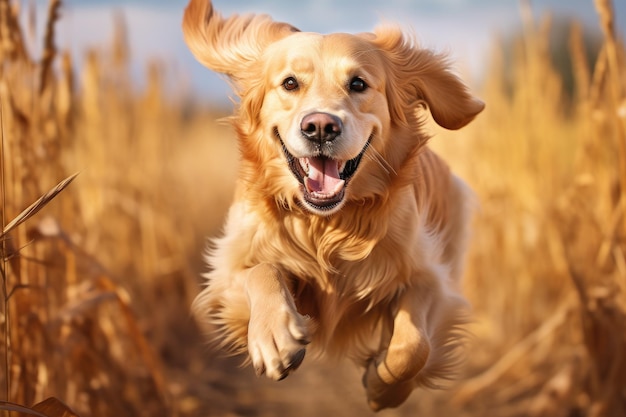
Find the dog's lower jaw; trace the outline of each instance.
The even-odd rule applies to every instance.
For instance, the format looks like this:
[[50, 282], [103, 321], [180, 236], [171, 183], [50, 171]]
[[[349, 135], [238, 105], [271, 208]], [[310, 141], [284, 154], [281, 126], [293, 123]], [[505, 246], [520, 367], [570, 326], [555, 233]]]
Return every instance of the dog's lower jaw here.
[[345, 204], [345, 190], [341, 191], [342, 195], [340, 199], [336, 201], [331, 204], [322, 206], [315, 204], [311, 198], [306, 198], [305, 196], [307, 192], [304, 186], [301, 186], [300, 195], [298, 198], [301, 206], [308, 212], [321, 217], [329, 217], [336, 213], [340, 211]]

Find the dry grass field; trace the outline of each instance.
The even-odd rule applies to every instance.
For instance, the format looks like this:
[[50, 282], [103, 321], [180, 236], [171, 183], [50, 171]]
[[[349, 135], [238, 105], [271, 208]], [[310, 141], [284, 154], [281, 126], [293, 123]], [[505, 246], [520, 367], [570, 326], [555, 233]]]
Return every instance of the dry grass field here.
[[[369, 416], [359, 377], [352, 368], [311, 362], [281, 384], [256, 379], [249, 369], [238, 369], [238, 360], [225, 358], [205, 347], [187, 310], [198, 289], [204, 240], [218, 231], [230, 198], [237, 153], [230, 128], [215, 122], [224, 114], [182, 96], [167, 96], [163, 89], [169, 70], [162, 63], [146, 63], [146, 89], [133, 88], [122, 20], [113, 41], [89, 52], [79, 73], [73, 71], [75, 57], [55, 49], [54, 34], [60, 0], [50, 0], [45, 39], [33, 39], [34, 29], [18, 22], [14, 3], [0, 0], [0, 210], [3, 229], [0, 233], [1, 278], [0, 315], [0, 411], [1, 415], [80, 416]], [[589, 66], [580, 26], [571, 26], [568, 49], [575, 81], [573, 93], [569, 95], [550, 55], [548, 42], [551, 20], [532, 21], [527, 2], [522, 2], [525, 25], [522, 39], [505, 55], [497, 41], [480, 96], [487, 102], [487, 111], [461, 132], [447, 133], [433, 126], [432, 144], [475, 189], [479, 203], [464, 286], [475, 313], [463, 377], [446, 392], [417, 391], [403, 408], [381, 412], [381, 416], [626, 416], [626, 53], [616, 34], [609, 0], [595, 0], [604, 38], [599, 54]], [[26, 44], [40, 44], [43, 55], [33, 56]]]

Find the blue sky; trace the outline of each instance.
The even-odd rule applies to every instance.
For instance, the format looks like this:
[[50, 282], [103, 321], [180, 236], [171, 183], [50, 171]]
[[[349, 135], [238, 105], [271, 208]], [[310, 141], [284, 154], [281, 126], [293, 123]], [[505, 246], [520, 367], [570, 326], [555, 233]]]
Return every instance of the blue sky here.
[[[213, 5], [225, 15], [250, 12], [271, 14], [276, 20], [288, 21], [303, 30], [326, 33], [335, 31], [352, 32], [370, 31], [380, 21], [393, 21], [413, 29], [424, 46], [450, 53], [460, 70], [478, 78], [496, 35], [506, 35], [516, 30], [520, 23], [519, 0], [298, 0], [215, 0]], [[122, 11], [127, 21], [134, 71], [140, 83], [145, 61], [151, 58], [159, 58], [170, 67], [174, 85], [178, 79], [182, 85], [188, 85], [200, 96], [220, 101], [228, 97], [228, 89], [224, 81], [196, 63], [184, 44], [179, 24], [187, 0], [65, 0], [57, 30], [59, 47], [70, 49], [79, 57], [89, 47], [105, 47], [111, 41], [114, 11]], [[558, 15], [578, 18], [591, 28], [597, 27], [597, 17], [592, 0], [531, 0], [535, 14], [540, 15], [549, 10]], [[626, 0], [614, 0], [619, 30], [626, 33]], [[36, 0], [42, 17], [47, 1]]]

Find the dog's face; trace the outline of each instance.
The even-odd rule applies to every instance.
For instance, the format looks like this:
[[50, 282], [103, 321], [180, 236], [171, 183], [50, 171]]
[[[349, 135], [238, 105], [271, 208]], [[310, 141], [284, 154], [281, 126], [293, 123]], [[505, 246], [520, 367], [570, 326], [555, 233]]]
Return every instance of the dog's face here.
[[323, 215], [335, 212], [343, 205], [349, 192], [349, 183], [358, 172], [369, 146], [386, 136], [390, 120], [385, 91], [384, 65], [380, 54], [365, 40], [352, 35], [336, 34], [324, 36], [311, 33], [296, 33], [269, 46], [263, 54], [264, 91], [260, 119], [267, 137], [277, 139], [283, 150], [285, 165], [299, 184], [298, 197], [305, 207], [314, 213]]
[[197, 58], [210, 69], [229, 74], [242, 101], [235, 122], [238, 128], [242, 157], [253, 166], [248, 180], [283, 204], [288, 205], [295, 201], [314, 214], [327, 215], [337, 212], [350, 200], [363, 200], [381, 189], [390, 177], [398, 173], [406, 156], [424, 142], [414, 113], [420, 104], [427, 106], [436, 122], [446, 128], [457, 129], [468, 123], [483, 109], [483, 103], [473, 98], [459, 79], [449, 72], [445, 58], [417, 47], [397, 29], [382, 29], [373, 34], [360, 35], [303, 33], [288, 25], [274, 22], [266, 16], [220, 18], [213, 10], [211, 4], [203, 0], [192, 0], [186, 11], [183, 28], [187, 43]]

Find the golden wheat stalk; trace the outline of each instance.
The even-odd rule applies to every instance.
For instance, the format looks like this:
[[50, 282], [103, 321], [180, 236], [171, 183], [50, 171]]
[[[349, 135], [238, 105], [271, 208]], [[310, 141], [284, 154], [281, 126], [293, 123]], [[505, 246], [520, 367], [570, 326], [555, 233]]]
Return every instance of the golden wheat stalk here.
[[[622, 101], [624, 93], [624, 86], [621, 77], [621, 69], [619, 60], [618, 43], [616, 39], [614, 13], [613, 6], [611, 0], [595, 0], [595, 6], [600, 19], [605, 42], [606, 61], [608, 69], [609, 85], [609, 95], [610, 101], [611, 117], [615, 122], [620, 167], [619, 180], [622, 190], [626, 190], [626, 122], [625, 118], [618, 117], [618, 110]], [[626, 217], [624, 217], [623, 226], [626, 231]]]
[[[571, 26], [569, 41], [569, 49], [572, 60], [572, 66], [576, 89], [576, 96], [580, 104], [578, 105], [587, 106], [589, 103], [590, 85], [591, 77], [589, 68], [586, 59], [586, 52], [583, 37], [584, 36], [582, 27], [580, 23], [576, 22]], [[588, 108], [584, 110], [588, 111]]]
[[61, 0], [50, 0], [44, 38], [44, 47], [40, 70], [39, 85], [39, 89], [40, 95], [44, 91], [47, 85], [51, 68], [52, 62], [56, 54], [56, 49], [54, 41], [54, 26], [59, 17], [58, 12], [61, 5]]
[[45, 206], [70, 184], [76, 177], [79, 173], [75, 173], [59, 183], [25, 209], [8, 224], [5, 226], [0, 234], [0, 239], [1, 239], [12, 230], [28, 219], [33, 216]]

